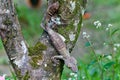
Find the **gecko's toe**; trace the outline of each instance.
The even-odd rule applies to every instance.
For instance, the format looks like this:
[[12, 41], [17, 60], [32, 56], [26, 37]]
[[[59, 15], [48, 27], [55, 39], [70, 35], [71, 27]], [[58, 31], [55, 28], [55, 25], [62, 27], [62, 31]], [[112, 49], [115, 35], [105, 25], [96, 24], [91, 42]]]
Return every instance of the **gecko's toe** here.
[[59, 60], [57, 60], [54, 56], [52, 57], [51, 58], [51, 59], [55, 64], [59, 64]]

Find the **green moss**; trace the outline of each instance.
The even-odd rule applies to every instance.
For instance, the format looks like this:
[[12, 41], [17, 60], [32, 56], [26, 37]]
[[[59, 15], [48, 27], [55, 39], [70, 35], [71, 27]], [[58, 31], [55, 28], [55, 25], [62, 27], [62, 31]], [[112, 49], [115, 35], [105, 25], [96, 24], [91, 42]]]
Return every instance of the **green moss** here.
[[20, 70], [16, 70], [17, 77], [20, 79], [22, 78], [21, 71]]
[[69, 26], [59, 28], [58, 30], [58, 34], [59, 33], [65, 37], [66, 41], [66, 43], [70, 41], [69, 36], [67, 35], [71, 34], [69, 33], [74, 31], [73, 22], [70, 23], [72, 24], [67, 25]]
[[[69, 42], [71, 43], [70, 39], [69, 41], [69, 36], [70, 32], [74, 32], [72, 33], [77, 34], [78, 37], [80, 31], [79, 31], [81, 26], [78, 26], [78, 30], [79, 28], [78, 32], [74, 30], [76, 29], [75, 28], [73, 24], [74, 24], [74, 19], [72, 18], [82, 19], [80, 18], [82, 17], [78, 14], [82, 13], [79, 11], [82, 11], [78, 8], [80, 8], [80, 3], [77, 3], [79, 1], [74, 0], [76, 3], [76, 6], [73, 12], [70, 12], [70, 10], [67, 6], [66, 8], [66, 5], [70, 6], [69, 5], [68, 1], [65, 2], [67, 3], [62, 6], [65, 6], [66, 9], [65, 10], [61, 7], [60, 10], [60, 16], [62, 19], [67, 21], [68, 22], [68, 26], [64, 27], [61, 28], [61, 27], [56, 30], [58, 30], [58, 34], [59, 33], [65, 37], [66, 39], [66, 43], [70, 43]], [[78, 38], [77, 36], [76, 39]], [[64, 10], [64, 12], [62, 11]], [[75, 19], [75, 20], [76, 20], [77, 19]], [[81, 25], [81, 22], [80, 23]], [[76, 43], [76, 40], [75, 41]]]
[[31, 61], [30, 63], [33, 68], [35, 69], [39, 67], [40, 66], [35, 63]]
[[42, 59], [41, 55], [36, 56], [32, 57], [31, 58], [30, 62], [29, 62], [34, 69], [41, 67], [40, 66], [38, 63], [38, 61]]
[[[56, 32], [57, 32], [64, 36], [66, 40], [65, 42], [67, 46], [67, 44], [73, 45], [69, 47], [68, 47], [70, 52], [71, 52], [78, 38], [81, 28], [82, 17], [81, 12], [80, 6], [81, 6], [80, 2], [82, 2], [77, 0], [71, 0], [74, 2], [75, 1], [75, 5], [76, 3], [74, 11], [71, 11], [70, 8], [71, 8], [70, 5], [69, 0], [67, 2], [66, 0], [64, 4], [62, 4], [62, 6], [60, 8], [59, 16], [60, 16], [64, 23], [68, 23], [68, 25], [62, 26], [57, 28]], [[69, 36], [69, 35], [72, 31], [73, 34], [75, 34], [75, 40], [74, 41], [70, 41]], [[80, 21], [77, 26], [77, 31], [76, 29], [75, 25], [74, 27], [75, 20], [80, 20]]]
[[39, 60], [42, 60], [42, 51], [46, 50], [47, 48], [47, 46], [46, 46], [40, 42], [37, 42], [34, 47], [30, 47], [28, 48], [29, 52], [29, 56], [31, 56], [31, 58], [30, 63], [33, 68], [38, 68], [40, 65], [38, 63]]
[[7, 20], [3, 21], [3, 24], [9, 26], [7, 25], [12, 25], [13, 24], [11, 20], [9, 19], [5, 19]]
[[6, 44], [7, 40], [5, 37], [3, 40], [3, 44]]
[[33, 62], [37, 62], [40, 58], [41, 59], [43, 58], [39, 55], [36, 57], [32, 57]]
[[28, 80], [30, 77], [28, 70], [22, 80]]
[[75, 37], [74, 43], [76, 43], [77, 40], [79, 36], [81, 29], [81, 27], [82, 17], [78, 25], [77, 33]]
[[29, 56], [33, 56], [43, 53], [41, 52], [47, 49], [47, 48], [48, 47], [40, 42], [37, 42], [35, 46], [34, 47], [30, 47], [28, 48], [29, 52]]
[[38, 61], [42, 59], [41, 55], [36, 56], [32, 57], [30, 63], [33, 68], [37, 68], [41, 65], [38, 65]]

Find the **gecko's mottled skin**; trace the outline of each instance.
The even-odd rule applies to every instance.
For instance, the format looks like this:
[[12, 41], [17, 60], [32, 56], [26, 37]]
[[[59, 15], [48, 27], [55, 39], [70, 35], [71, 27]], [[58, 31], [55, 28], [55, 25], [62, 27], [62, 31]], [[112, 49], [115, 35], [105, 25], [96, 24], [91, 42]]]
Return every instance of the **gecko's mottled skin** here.
[[[52, 29], [51, 27], [53, 26], [54, 22], [49, 22], [51, 23], [47, 22], [46, 23], [48, 24], [43, 25], [42, 23], [41, 26], [48, 34], [53, 43], [54, 46], [59, 53], [61, 55], [54, 56], [53, 55], [52, 60], [56, 62], [56, 59], [60, 59], [64, 60], [66, 66], [72, 70], [73, 72], [77, 72], [78, 70], [77, 66], [77, 62], [75, 58], [71, 56], [70, 56], [69, 52], [66, 48], [66, 45], [62, 39], [59, 35], [58, 33], [53, 30]], [[59, 4], [58, 1], [57, 3], [53, 3], [54, 8], [53, 6], [52, 8], [52, 4], [48, 9], [47, 11], [50, 11], [52, 10], [48, 10], [50, 9], [54, 10], [57, 10], [55, 6], [56, 5], [58, 9], [59, 7], [58, 8]], [[55, 13], [54, 14], [53, 12], [51, 16], [50, 14], [50, 12], [47, 12], [46, 17], [47, 18], [48, 18], [49, 15], [52, 17], [53, 17]], [[49, 18], [49, 19], [46, 19], [48, 20], [46, 21], [50, 20], [50, 17]], [[57, 11], [53, 11], [55, 12]]]
[[[56, 48], [60, 55], [59, 55], [52, 57], [53, 60], [57, 59], [61, 59], [64, 60], [66, 66], [72, 70], [73, 72], [77, 72], [78, 70], [77, 66], [77, 62], [75, 58], [71, 56], [70, 56], [69, 52], [66, 48], [66, 44], [64, 42], [58, 34], [59, 33], [57, 33], [54, 31], [48, 26], [45, 27], [47, 28], [45, 28], [48, 33], [50, 37], [50, 38], [53, 42], [54, 47]], [[56, 62], [56, 61], [55, 60], [55, 62]]]

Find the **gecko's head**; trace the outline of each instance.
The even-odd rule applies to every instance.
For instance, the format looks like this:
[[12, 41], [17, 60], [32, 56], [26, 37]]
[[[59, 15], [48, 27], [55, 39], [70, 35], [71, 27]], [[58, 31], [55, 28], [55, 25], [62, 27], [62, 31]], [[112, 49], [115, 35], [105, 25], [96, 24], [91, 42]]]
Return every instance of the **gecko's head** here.
[[65, 65], [74, 72], [77, 73], [78, 71], [77, 62], [75, 58], [73, 57], [71, 57], [65, 60]]

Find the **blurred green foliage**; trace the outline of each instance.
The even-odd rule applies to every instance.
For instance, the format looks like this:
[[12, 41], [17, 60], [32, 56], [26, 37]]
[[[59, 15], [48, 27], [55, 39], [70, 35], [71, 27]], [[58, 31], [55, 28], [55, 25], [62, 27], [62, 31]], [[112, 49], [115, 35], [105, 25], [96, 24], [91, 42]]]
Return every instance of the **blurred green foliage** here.
[[[120, 49], [119, 49], [115, 56], [114, 55], [114, 59], [113, 56], [111, 60], [109, 57], [112, 56], [111, 54], [107, 55], [97, 55], [97, 58], [99, 58], [99, 60], [101, 68], [99, 68], [98, 62], [95, 58], [95, 55], [93, 58], [92, 55], [87, 58], [88, 63], [87, 61], [87, 63], [79, 59], [78, 60], [78, 65], [79, 71], [80, 72], [76, 73], [77, 77], [74, 77], [74, 75], [70, 75], [73, 73], [65, 67], [65, 69], [62, 76], [62, 80], [120, 80], [120, 65], [119, 67], [120, 63], [120, 56], [119, 52], [120, 54]], [[92, 60], [88, 58], [91, 57], [92, 57]]]
[[34, 41], [34, 39], [35, 41], [37, 37], [38, 39], [42, 33], [42, 30], [40, 26], [41, 21], [43, 17], [42, 18], [43, 15], [41, 11], [42, 10], [37, 10], [31, 9], [25, 6], [22, 6], [18, 5], [20, 6], [16, 6], [17, 11], [19, 20], [22, 27], [22, 30], [25, 40], [27, 40], [29, 45], [31, 45]]

